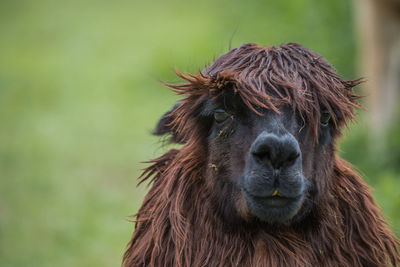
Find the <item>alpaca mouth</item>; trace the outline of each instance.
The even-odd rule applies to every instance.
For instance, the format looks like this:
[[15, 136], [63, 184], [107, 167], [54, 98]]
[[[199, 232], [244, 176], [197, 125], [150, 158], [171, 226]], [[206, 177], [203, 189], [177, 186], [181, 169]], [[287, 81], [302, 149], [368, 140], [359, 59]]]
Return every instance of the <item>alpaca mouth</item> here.
[[261, 205], [267, 207], [275, 207], [279, 208], [280, 207], [284, 207], [289, 204], [291, 204], [289, 203], [296, 200], [295, 198], [291, 198], [280, 196], [259, 197], [256, 196], [251, 196], [253, 199], [255, 201]]
[[276, 222], [280, 223], [288, 221], [296, 215], [300, 209], [302, 205], [304, 199], [304, 195], [302, 194], [296, 197], [278, 196], [279, 195], [271, 196], [256, 196], [248, 193], [244, 193], [249, 208], [252, 214], [262, 221], [270, 222], [274, 223]]

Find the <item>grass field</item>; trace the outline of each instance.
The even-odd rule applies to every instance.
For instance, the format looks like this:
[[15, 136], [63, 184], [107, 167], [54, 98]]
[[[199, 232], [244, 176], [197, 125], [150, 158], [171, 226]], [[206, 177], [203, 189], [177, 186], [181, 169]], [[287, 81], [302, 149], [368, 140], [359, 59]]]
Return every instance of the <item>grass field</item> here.
[[[234, 47], [244, 42], [256, 42], [262, 44], [278, 44], [291, 41], [299, 42], [325, 56], [345, 77], [354, 78], [355, 42], [352, 26], [351, 5], [345, 0], [323, 2], [315, 0], [287, 1], [185, 1], [62, 1], [39, 0], [35, 1], [2, 1], [0, 14], [0, 266], [119, 266], [125, 246], [133, 230], [133, 225], [127, 221], [128, 216], [136, 212], [146, 191], [145, 187], [136, 188], [136, 179], [145, 165], [138, 162], [153, 158], [165, 150], [158, 139], [149, 135], [160, 115], [174, 103], [176, 97], [156, 81], [160, 79], [166, 81], [177, 80], [172, 73], [175, 68], [193, 72], [211, 62], [214, 58], [227, 51], [230, 38]], [[379, 178], [367, 180], [378, 189], [375, 194], [394, 226], [400, 227], [400, 178], [393, 164], [381, 171], [374, 169], [370, 171]], [[343, 155], [355, 161], [365, 154], [365, 128], [362, 124], [343, 146]], [[367, 173], [371, 159], [358, 161], [368, 167], [360, 169]]]

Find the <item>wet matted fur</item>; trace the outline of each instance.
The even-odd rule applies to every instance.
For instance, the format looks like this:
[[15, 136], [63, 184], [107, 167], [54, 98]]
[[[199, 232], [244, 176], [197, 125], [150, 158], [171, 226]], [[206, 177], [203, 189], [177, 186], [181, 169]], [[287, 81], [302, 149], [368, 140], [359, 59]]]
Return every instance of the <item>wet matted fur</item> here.
[[[352, 90], [361, 80], [343, 80], [321, 56], [297, 44], [290, 43], [281, 46], [263, 47], [253, 44], [245, 44], [223, 55], [201, 73], [194, 75], [177, 73], [186, 83], [167, 85], [184, 98], [159, 122], [156, 134], [172, 132], [174, 141], [184, 143], [180, 149], [172, 149], [152, 162], [142, 175], [142, 181], [148, 181], [152, 186], [136, 216], [135, 230], [124, 257], [123, 265], [128, 266], [341, 266], [400, 266], [399, 242], [388, 228], [365, 183], [349, 164], [336, 155], [335, 142], [343, 125], [354, 118], [354, 108], [358, 106], [357, 97]], [[307, 196], [307, 208], [300, 209], [297, 215], [283, 223], [272, 223], [261, 220], [254, 216], [232, 181], [220, 179], [226, 170], [222, 163], [210, 161], [211, 150], [210, 145], [212, 123], [204, 111], [208, 102], [223, 98], [228, 94], [240, 99], [249, 112], [263, 116], [263, 111], [268, 110], [280, 114], [285, 107], [298, 116], [301, 131], [306, 133], [299, 138], [299, 143], [311, 142], [310, 149], [301, 152], [305, 154], [313, 153], [318, 156], [306, 177], [313, 186]], [[322, 109], [328, 111], [332, 119], [328, 138], [321, 133], [320, 121]], [[220, 161], [230, 162], [221, 155]], [[242, 139], [250, 138], [243, 134]]]

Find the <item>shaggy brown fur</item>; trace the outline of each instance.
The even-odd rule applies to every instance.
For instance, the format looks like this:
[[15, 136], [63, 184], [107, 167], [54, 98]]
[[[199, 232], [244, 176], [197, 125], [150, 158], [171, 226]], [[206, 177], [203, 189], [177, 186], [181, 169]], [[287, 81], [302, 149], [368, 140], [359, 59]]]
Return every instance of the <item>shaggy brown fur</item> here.
[[[313, 207], [303, 219], [297, 222], [279, 225], [264, 223], [248, 217], [231, 227], [216, 211], [224, 207], [224, 203], [214, 203], [214, 188], [206, 178], [208, 165], [207, 127], [198, 120], [198, 112], [205, 99], [210, 96], [214, 98], [229, 90], [240, 96], [247, 107], [257, 113], [260, 106], [279, 112], [280, 107], [289, 104], [294, 112], [298, 112], [307, 124], [315, 145], [318, 145], [320, 106], [324, 106], [331, 114], [337, 131], [334, 137], [338, 136], [341, 125], [354, 118], [353, 108], [358, 105], [352, 90], [361, 80], [343, 81], [325, 60], [315, 53], [297, 44], [292, 43], [275, 47], [261, 47], [250, 43], [232, 50], [219, 58], [202, 73], [195, 75], [178, 75], [188, 82], [181, 85], [170, 85], [178, 94], [185, 95], [180, 104], [170, 115], [175, 134], [186, 143], [179, 149], [172, 149], [159, 158], [152, 161], [152, 165], [145, 170], [141, 181], [150, 181], [152, 186], [136, 216], [135, 231], [124, 257], [124, 266], [399, 266], [400, 258], [397, 240], [387, 227], [380, 210], [373, 200], [368, 187], [347, 162], [332, 154], [321, 160], [328, 163], [310, 178], [317, 191], [313, 201]], [[242, 216], [248, 213], [246, 205], [238, 203], [237, 207]]]

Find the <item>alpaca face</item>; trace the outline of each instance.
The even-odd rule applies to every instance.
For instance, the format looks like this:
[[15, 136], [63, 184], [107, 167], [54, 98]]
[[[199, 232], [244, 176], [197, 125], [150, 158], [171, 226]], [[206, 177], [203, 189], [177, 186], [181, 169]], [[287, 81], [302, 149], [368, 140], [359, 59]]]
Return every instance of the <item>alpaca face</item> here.
[[[262, 221], [277, 223], [287, 222], [300, 213], [305, 214], [309, 208], [313, 192], [314, 173], [319, 166], [323, 168], [326, 165], [314, 162], [321, 153], [327, 154], [325, 150], [330, 150], [331, 139], [329, 117], [325, 115], [321, 120], [319, 144], [314, 144], [307, 132], [308, 128], [296, 113], [289, 107], [282, 108], [279, 114], [273, 111], [265, 109], [259, 109], [257, 114], [246, 107], [239, 99], [232, 97], [225, 97], [219, 101], [209, 101], [203, 114], [208, 114], [211, 126], [208, 143], [209, 158], [207, 176], [211, 185], [222, 184], [226, 187], [232, 187], [230, 191], [233, 198], [225, 197], [229, 200], [234, 201], [233, 205], [239, 215], [245, 218], [255, 217]], [[331, 161], [325, 155], [325, 160]]]
[[[207, 148], [208, 155], [205, 176], [212, 201], [219, 210], [214, 211], [221, 214], [224, 219], [231, 222], [239, 220], [250, 221], [258, 220], [269, 223], [290, 223], [303, 219], [322, 195], [327, 191], [326, 185], [330, 183], [325, 179], [330, 176], [334, 154], [334, 140], [338, 133], [328, 111], [322, 108], [320, 112], [318, 131], [318, 140], [316, 141], [307, 122], [300, 115], [299, 111], [294, 110], [288, 105], [281, 106], [278, 112], [265, 108], [258, 107], [255, 111], [246, 106], [238, 95], [227, 93], [215, 99], [208, 97], [204, 99], [200, 105], [201, 109], [196, 111], [196, 124], [202, 127], [202, 131], [208, 133], [204, 144]], [[160, 134], [171, 132], [170, 124], [173, 119], [170, 114], [179, 108], [180, 104], [176, 104], [173, 109], [165, 114], [157, 126], [155, 133]], [[173, 132], [172, 140], [176, 142], [185, 143], [184, 139], [179, 139]]]

